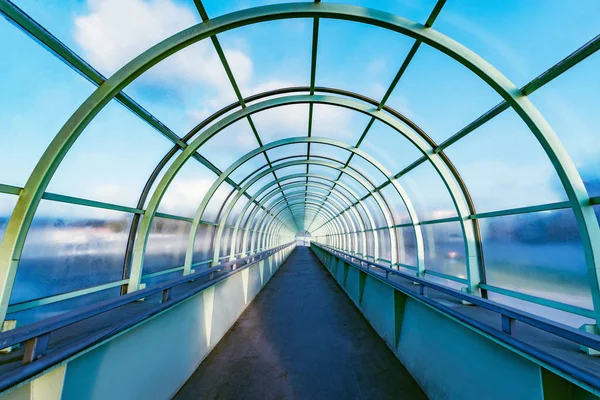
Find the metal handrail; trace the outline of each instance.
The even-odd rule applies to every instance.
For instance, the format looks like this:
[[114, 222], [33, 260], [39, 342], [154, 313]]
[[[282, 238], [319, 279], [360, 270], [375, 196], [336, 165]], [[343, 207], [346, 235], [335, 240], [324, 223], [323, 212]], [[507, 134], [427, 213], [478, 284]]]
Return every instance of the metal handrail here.
[[[325, 245], [313, 242], [313, 244], [336, 256], [347, 259], [352, 263], [351, 259], [357, 260], [361, 263], [376, 267], [385, 271], [386, 275], [391, 274], [398, 276], [424, 287], [428, 287], [440, 292], [500, 314], [503, 318], [503, 331], [504, 329], [504, 319], [507, 318], [518, 321], [568, 340], [591, 348], [600, 351], [600, 337], [596, 335], [538, 316], [507, 306], [470, 294], [415, 276], [390, 268], [372, 261], [357, 257]], [[355, 265], [362, 269], [362, 265]]]
[[[471, 326], [496, 340], [509, 346], [516, 350], [536, 359], [550, 367], [567, 374], [600, 392], [600, 374], [594, 374], [587, 370], [546, 352], [512, 336], [512, 326], [515, 320], [576, 343], [595, 349], [600, 351], [600, 337], [550, 320], [453, 289], [390, 268], [377, 263], [354, 256], [322, 244], [311, 242], [311, 244], [328, 253], [350, 264], [399, 291], [424, 303], [459, 321]], [[502, 319], [502, 332], [492, 327], [428, 297], [424, 290], [427, 286], [435, 290], [500, 314]], [[388, 278], [389, 274], [395, 275], [417, 284], [421, 285], [421, 292], [416, 292], [405, 288]], [[377, 274], [370, 270], [370, 266], [386, 271], [385, 277]], [[352, 259], [357, 260], [360, 264], [354, 263]], [[363, 262], [368, 267], [362, 267]]]
[[[28, 325], [8, 331], [0, 333], [0, 349], [8, 347], [25, 342], [25, 349], [22, 366], [0, 375], [0, 392], [13, 386], [78, 353], [83, 350], [141, 322], [146, 319], [163, 311], [228, 277], [261, 261], [279, 251], [294, 244], [294, 241], [276, 247], [257, 254], [224, 263], [206, 270], [184, 276], [184, 277], [144, 289], [96, 304], [74, 310]], [[117, 324], [89, 335], [77, 342], [50, 354], [46, 355], [50, 334], [57, 330], [110, 311], [158, 293], [162, 293], [161, 301], [154, 307]], [[231, 270], [213, 278], [207, 282], [174, 297], [170, 296], [172, 288], [208, 275], [223, 271], [229, 267]]]

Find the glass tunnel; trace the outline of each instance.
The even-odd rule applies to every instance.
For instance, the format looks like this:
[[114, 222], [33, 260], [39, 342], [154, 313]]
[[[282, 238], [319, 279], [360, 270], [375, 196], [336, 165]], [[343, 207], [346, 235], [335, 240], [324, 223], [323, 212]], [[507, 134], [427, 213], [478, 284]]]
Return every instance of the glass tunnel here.
[[596, 324], [600, 319], [600, 94], [600, 17], [599, 1], [497, 1], [441, 0], [272, 3], [268, 1], [116, 0], [58, 1], [0, 0], [0, 127], [0, 315], [21, 326], [295, 241], [315, 242], [367, 260], [574, 327]]

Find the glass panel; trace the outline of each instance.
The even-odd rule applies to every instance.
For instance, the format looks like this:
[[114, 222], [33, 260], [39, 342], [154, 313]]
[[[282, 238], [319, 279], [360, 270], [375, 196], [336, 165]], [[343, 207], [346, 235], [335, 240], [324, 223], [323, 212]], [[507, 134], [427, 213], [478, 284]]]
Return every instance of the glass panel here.
[[1, 243], [9, 220], [19, 196], [0, 193], [0, 243]]
[[4, 150], [0, 162], [0, 183], [23, 186], [40, 158], [53, 138], [74, 111], [93, 92], [94, 86], [72, 70], [47, 51], [2, 18], [0, 22], [0, 51], [3, 55], [0, 59], [0, 94], [0, 120], [2, 124], [2, 134], [0, 134], [0, 147]]
[[245, 206], [248, 202], [249, 201], [245, 196], [241, 196], [231, 211], [228, 218], [226, 222], [227, 225], [233, 226], [235, 225], [240, 214]]
[[340, 162], [345, 163], [348, 159], [351, 153], [344, 149], [334, 146], [316, 143], [310, 143], [310, 152], [311, 156], [318, 156], [332, 158]]
[[132, 215], [120, 212], [42, 200], [38, 208], [27, 237], [17, 273], [15, 283], [10, 302], [12, 304], [86, 288], [122, 279], [124, 256]]
[[396, 228], [397, 246], [398, 262], [403, 264], [412, 266], [417, 267], [417, 253], [415, 235], [414, 229], [411, 225], [411, 227]]
[[[193, 262], [194, 264], [209, 260], [212, 258], [213, 235], [215, 231], [215, 227], [208, 225], [200, 224], [197, 229], [194, 247]], [[194, 265], [194, 269], [198, 271], [202, 269], [208, 268], [210, 264], [197, 265], [199, 266]]]
[[233, 229], [229, 228], [225, 228], [222, 235], [220, 244], [219, 263], [227, 262], [227, 257], [231, 254], [231, 238]]
[[153, 170], [161, 159], [172, 147], [172, 143], [143, 121], [115, 101], [111, 101], [94, 119], [75, 143], [62, 162], [51, 181], [47, 190], [51, 192], [129, 206], [136, 206], [143, 188]]
[[592, 305], [584, 254], [575, 219], [572, 210], [555, 210], [551, 211], [485, 219], [480, 220], [486, 269], [486, 276], [488, 284], [590, 309]]
[[373, 196], [369, 196], [362, 202], [369, 210], [374, 220], [376, 227], [384, 227], [388, 226], [385, 220], [383, 212]]
[[[143, 275], [178, 267], [184, 265], [185, 257], [191, 223], [183, 221], [157, 217], [153, 219], [144, 258]], [[182, 272], [177, 272], [181, 276]]]
[[420, 221], [424, 221], [451, 217], [456, 215], [456, 209], [449, 193], [447, 189], [436, 170], [428, 161], [420, 165], [398, 179], [400, 183], [408, 194], [410, 200], [415, 208]]
[[390, 184], [384, 188], [380, 192], [385, 199], [390, 208], [391, 208], [395, 224], [402, 224], [411, 222], [409, 216], [408, 211], [403, 201], [394, 186]]
[[[259, 179], [250, 186], [247, 191], [250, 195], [254, 195], [266, 185], [272, 182], [274, 182], [274, 177], [273, 173], [268, 173], [268, 174]], [[267, 190], [267, 191], [271, 190], [275, 187], [277, 187], [277, 184], [272, 184]], [[263, 191], [262, 193], [267, 193]], [[279, 177], [279, 175], [276, 176]]]
[[42, 2], [35, 0], [16, 0], [15, 3], [70, 47], [80, 54], [101, 72], [109, 76], [140, 53], [166, 38], [200, 21], [198, 13], [191, 4], [180, 1], [132, 1], [124, 2], [117, 0], [84, 2], [72, 0], [51, 0]]
[[598, 139], [600, 130], [600, 118], [598, 118], [598, 109], [600, 109], [600, 81], [597, 77], [597, 72], [600, 68], [600, 53], [597, 52], [579, 64], [531, 95], [531, 99], [556, 132], [575, 164], [590, 195], [595, 196], [600, 195], [600, 143]]
[[[387, 261], [391, 261], [391, 254], [390, 239], [389, 230], [385, 229], [377, 231], [379, 238], [379, 244], [380, 248], [379, 253], [379, 258]], [[384, 264], [388, 264], [385, 261]]]
[[[307, 150], [307, 144], [292, 144], [278, 147], [267, 151], [267, 153], [271, 161], [273, 162], [280, 159], [285, 157], [302, 155], [305, 157]], [[288, 159], [284, 161], [291, 161], [291, 159]]]
[[376, 100], [381, 100], [403, 61], [414, 41], [410, 38], [392, 31], [365, 24], [329, 19], [321, 19], [320, 24], [317, 62], [316, 80], [317, 86], [325, 86], [348, 90], [368, 96]]
[[369, 162], [359, 156], [354, 156], [349, 166], [356, 170], [364, 176], [376, 186], [380, 185], [387, 180], [386, 176], [382, 172]]
[[258, 147], [258, 143], [247, 120], [242, 119], [221, 131], [206, 142], [197, 151], [210, 161], [222, 171], [226, 170], [228, 167], [244, 155]]
[[201, 219], [205, 221], [215, 222], [220, 211], [225, 204], [230, 194], [234, 189], [230, 185], [226, 183], [222, 183], [217, 190], [209, 202], [203, 214]]
[[313, 115], [312, 136], [317, 137], [325, 137], [338, 140], [350, 145], [355, 145], [364, 131], [369, 121], [369, 117], [361, 113], [349, 109], [336, 106], [320, 104], [315, 104], [313, 110]]
[[291, 105], [272, 108], [253, 114], [252, 118], [256, 128], [264, 145], [274, 141], [290, 137], [307, 136], [308, 130], [308, 105], [304, 104]]
[[368, 132], [360, 146], [360, 149], [365, 151], [386, 167], [393, 176], [414, 161], [421, 157], [422, 153], [409, 141], [401, 134], [382, 122], [375, 121]]
[[306, 166], [307, 165], [304, 164], [300, 165], [294, 165], [278, 169], [276, 172], [278, 178], [283, 178], [290, 175], [297, 174], [306, 174]]
[[[340, 171], [337, 169], [332, 168], [328, 166], [318, 165], [314, 165], [310, 165], [309, 173], [327, 177], [332, 180], [336, 180], [339, 175]], [[344, 166], [341, 164], [334, 164], [339, 168]], [[324, 162], [333, 163], [328, 160]]]
[[465, 252], [463, 235], [460, 223], [456, 222], [422, 225], [422, 230], [424, 238], [424, 244], [425, 266], [426, 270], [431, 270], [461, 278], [466, 278]]
[[[187, 135], [195, 126], [221, 108], [237, 101], [235, 93], [223, 66], [210, 40], [206, 39], [185, 48], [157, 64], [143, 74], [126, 88], [125, 92], [129, 94], [181, 137]], [[233, 60], [244, 60], [246, 56], [238, 51], [225, 48], [226, 55]]]
[[267, 162], [262, 152], [261, 154], [256, 155], [236, 169], [230, 176], [233, 181], [239, 184], [243, 183], [249, 175], [258, 173], [257, 169], [261, 171], [267, 168]]
[[507, 110], [447, 149], [445, 151], [460, 172], [479, 212], [521, 207], [568, 200], [552, 164], [531, 132], [514, 111]]
[[435, 140], [439, 142], [454, 134], [487, 111], [502, 100], [491, 88], [473, 73], [449, 57], [426, 45], [421, 45], [413, 60], [395, 89], [387, 104], [402, 113], [415, 122], [430, 136]]
[[345, 185], [351, 190], [355, 193], [354, 194], [360, 198], [367, 194], [368, 194], [368, 192], [366, 188], [353, 178], [348, 175], [348, 174], [345, 173], [340, 177], [339, 182]]
[[298, 19], [293, 20], [271, 21], [246, 26], [218, 35], [219, 39], [224, 49], [235, 50], [242, 54], [237, 58], [231, 58], [230, 65], [243, 96], [247, 96], [276, 88], [307, 85], [310, 80], [310, 68], [312, 33], [312, 20]]
[[[434, 27], [467, 46], [485, 59], [521, 86], [526, 83], [594, 37], [600, 30], [600, 21], [589, 16], [600, 15], [600, 3], [593, 0], [583, 0], [572, 3], [559, 0], [513, 1], [494, 0], [483, 3], [466, 0], [447, 2]], [[579, 21], [587, 21], [583, 25]]]
[[196, 213], [197, 209], [208, 190], [216, 179], [216, 175], [194, 159], [189, 159], [183, 166], [168, 187], [159, 205], [158, 210], [160, 212], [193, 218]]

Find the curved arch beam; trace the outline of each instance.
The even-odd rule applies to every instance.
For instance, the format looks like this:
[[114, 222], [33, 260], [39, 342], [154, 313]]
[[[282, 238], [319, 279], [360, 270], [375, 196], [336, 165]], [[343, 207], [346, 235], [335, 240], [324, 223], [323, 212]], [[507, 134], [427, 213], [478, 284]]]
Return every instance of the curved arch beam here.
[[[340, 171], [342, 171], [358, 181], [363, 187], [367, 188], [371, 184], [357, 172], [348, 168], [340, 168], [336, 163], [313, 160], [298, 160], [278, 164], [267, 170], [263, 171], [257, 175], [251, 178], [237, 194], [233, 201], [228, 203], [224, 215], [221, 219], [217, 236], [217, 240], [224, 230], [225, 222], [234, 206], [237, 201], [250, 186], [273, 171], [290, 166], [299, 165], [320, 165]], [[373, 197], [378, 203], [378, 205], [386, 219], [386, 223], [390, 226], [390, 221], [391, 210], [385, 210], [385, 204], [376, 196]], [[275, 180], [268, 183], [253, 195], [252, 200], [253, 201], [263, 192], [273, 185], [277, 184], [280, 180]], [[194, 243], [195, 239], [195, 232], [192, 233], [194, 225], [192, 225], [192, 229], [190, 231], [190, 239], [188, 246], [188, 251], [190, 248], [189, 243]], [[215, 244], [214, 248], [215, 254], [212, 260], [218, 260], [219, 246]], [[199, 215], [203, 213], [199, 211], [193, 221], [200, 221]], [[245, 204], [243, 214], [245, 212], [250, 203]], [[139, 236], [143, 239], [143, 231], [140, 231]], [[374, 242], [377, 242], [377, 235], [373, 235], [374, 239]], [[394, 240], [394, 236], [390, 233], [390, 240]], [[186, 266], [188, 258], [192, 258], [186, 256]], [[203, 199], [203, 203], [209, 203], [206, 201]], [[376, 246], [375, 250], [376, 254], [378, 250]], [[301, 138], [305, 140], [309, 138]], [[377, 259], [377, 254], [374, 255]], [[205, 197], [209, 195], [208, 192]], [[172, 166], [175, 166], [175, 162]]]
[[[366, 252], [366, 233], [364, 232], [366, 229], [365, 221], [362, 215], [355, 207], [351, 207], [352, 212], [356, 215], [356, 219], [362, 231], [362, 236], [363, 252]], [[317, 174], [309, 173], [311, 174], [304, 174], [303, 177], [316, 179], [320, 179], [326, 182], [333, 183], [336, 181], [328, 177]], [[349, 193], [362, 208], [363, 204], [359, 204], [360, 198], [350, 187], [341, 182], [339, 186]], [[254, 220], [256, 214], [260, 209], [256, 206], [247, 220], [251, 229], [253, 223], [257, 225], [261, 223]], [[299, 185], [306, 185], [310, 184], [314, 185], [318, 185], [324, 188], [331, 189], [331, 185], [326, 184], [319, 181], [309, 181], [308, 183], [304, 182], [298, 182]], [[363, 211], [371, 223], [373, 220], [368, 209], [363, 209]], [[295, 184], [294, 182], [282, 184], [282, 188]], [[334, 193], [346, 196], [344, 193], [336, 189]], [[263, 202], [268, 194], [259, 200], [259, 202]], [[288, 179], [283, 177], [282, 182]], [[277, 191], [279, 189], [275, 188], [273, 192]], [[252, 248], [250, 252], [254, 252]], [[294, 177], [289, 179], [296, 179]], [[349, 198], [348, 201], [352, 202]]]
[[[310, 188], [317, 188], [326, 192], [329, 186], [323, 183], [309, 182], [299, 182], [280, 186], [282, 188], [276, 188], [261, 199], [257, 200], [259, 204], [263, 204], [267, 208], [272, 204], [266, 203], [281, 192], [285, 192], [287, 197], [288, 195], [302, 193], [316, 193], [308, 190]], [[332, 193], [340, 204], [345, 204], [347, 208], [352, 204], [352, 200], [349, 199], [339, 191], [336, 191]], [[354, 221], [360, 221], [360, 214], [352, 208], [354, 219], [350, 219], [353, 231], [357, 230]], [[253, 218], [255, 210], [259, 209], [257, 204], [246, 218], [246, 224], [243, 224], [245, 229], [247, 225], [249, 220]], [[248, 230], [244, 229], [244, 235], [243, 239], [244, 247], [241, 254], [246, 254], [247, 247], [245, 246], [247, 239]], [[305, 188], [306, 191], [292, 192], [292, 193], [285, 191], [288, 189], [294, 189], [296, 188]], [[327, 197], [327, 194], [320, 193], [322, 195]], [[243, 220], [243, 216], [239, 217]], [[355, 249], [351, 251], [357, 251]]]

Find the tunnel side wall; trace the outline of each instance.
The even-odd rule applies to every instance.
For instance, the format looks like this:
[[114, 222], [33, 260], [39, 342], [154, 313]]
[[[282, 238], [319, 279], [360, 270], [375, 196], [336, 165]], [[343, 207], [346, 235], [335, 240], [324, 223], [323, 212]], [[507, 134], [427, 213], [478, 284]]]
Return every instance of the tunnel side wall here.
[[88, 352], [82, 354], [53, 370], [9, 393], [5, 398], [10, 399], [80, 399], [169, 399], [173, 397], [275, 273], [294, 249], [293, 245], [221, 281], [188, 299]]
[[598, 399], [594, 395], [565, 380], [532, 361], [452, 319], [448, 316], [405, 294], [340, 258], [312, 245], [312, 250], [365, 317], [415, 379], [430, 399], [565, 399]]

